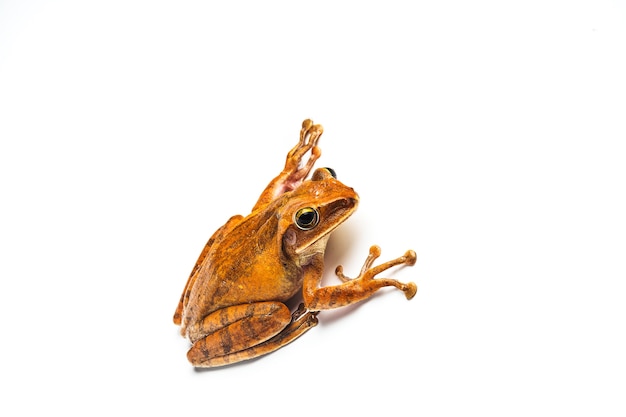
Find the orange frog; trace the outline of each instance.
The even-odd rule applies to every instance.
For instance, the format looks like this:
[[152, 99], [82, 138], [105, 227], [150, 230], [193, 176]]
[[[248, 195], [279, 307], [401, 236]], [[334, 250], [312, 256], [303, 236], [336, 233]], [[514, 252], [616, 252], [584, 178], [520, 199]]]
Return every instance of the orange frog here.
[[[217, 367], [257, 357], [273, 351], [289, 343], [317, 324], [318, 311], [345, 306], [367, 299], [382, 287], [393, 286], [404, 292], [407, 299], [413, 298], [418, 288], [413, 282], [406, 284], [387, 278], [374, 278], [380, 273], [399, 264], [415, 265], [416, 253], [410, 250], [397, 259], [372, 267], [374, 260], [380, 256], [380, 247], [373, 246], [358, 277], [353, 279], [344, 276], [340, 265], [335, 271], [342, 283], [332, 286], [320, 287], [324, 269], [324, 253], [330, 233], [355, 211], [358, 201], [356, 192], [336, 179], [334, 171], [329, 168], [317, 168], [309, 180], [305, 180], [321, 153], [317, 143], [323, 132], [322, 126], [305, 119], [302, 125], [299, 143], [288, 153], [285, 166], [281, 173], [269, 183], [249, 215], [232, 217], [211, 237], [201, 253], [189, 277], [174, 316], [174, 323], [181, 326], [181, 334], [189, 339], [192, 345], [186, 356], [195, 367]], [[293, 314], [284, 303], [302, 290], [303, 302]]]

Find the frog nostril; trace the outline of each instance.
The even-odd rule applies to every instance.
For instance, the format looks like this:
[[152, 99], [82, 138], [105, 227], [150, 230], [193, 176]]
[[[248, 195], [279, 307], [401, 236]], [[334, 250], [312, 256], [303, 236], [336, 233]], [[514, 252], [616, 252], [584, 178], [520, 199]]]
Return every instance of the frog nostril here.
[[339, 205], [342, 207], [348, 207], [353, 206], [355, 205], [357, 200], [353, 198], [344, 198], [339, 201]]

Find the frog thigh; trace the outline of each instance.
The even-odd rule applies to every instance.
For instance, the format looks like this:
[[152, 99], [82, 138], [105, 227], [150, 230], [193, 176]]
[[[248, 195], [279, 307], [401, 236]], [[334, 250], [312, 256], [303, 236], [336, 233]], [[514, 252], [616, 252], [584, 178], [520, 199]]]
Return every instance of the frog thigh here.
[[[230, 355], [258, 345], [278, 334], [291, 322], [291, 313], [285, 305], [279, 302], [259, 302], [228, 307], [219, 310], [209, 315], [195, 325], [189, 328], [189, 337], [193, 344], [187, 355], [190, 362], [195, 366], [211, 366], [212, 360]], [[238, 355], [239, 360], [249, 359], [247, 357], [242, 358]]]

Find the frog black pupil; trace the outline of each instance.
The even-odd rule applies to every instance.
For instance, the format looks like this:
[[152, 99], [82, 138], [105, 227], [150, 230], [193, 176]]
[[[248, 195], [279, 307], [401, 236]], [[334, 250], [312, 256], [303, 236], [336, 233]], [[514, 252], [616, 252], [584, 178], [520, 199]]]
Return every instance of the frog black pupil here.
[[305, 212], [307, 213], [303, 213], [300, 218], [303, 225], [309, 225], [313, 222], [314, 216], [315, 215], [311, 212]]

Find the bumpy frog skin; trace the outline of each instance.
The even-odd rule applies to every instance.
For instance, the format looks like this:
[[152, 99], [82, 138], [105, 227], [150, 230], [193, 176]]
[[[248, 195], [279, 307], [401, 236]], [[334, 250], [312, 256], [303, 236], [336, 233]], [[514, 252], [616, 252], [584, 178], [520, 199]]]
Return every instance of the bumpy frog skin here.
[[[181, 326], [181, 334], [189, 339], [192, 345], [186, 356], [195, 367], [217, 367], [250, 359], [272, 352], [289, 343], [316, 325], [318, 311], [346, 306], [367, 299], [382, 287], [393, 286], [404, 292], [407, 299], [412, 299], [418, 288], [413, 282], [405, 284], [389, 278], [375, 278], [378, 274], [396, 265], [415, 265], [416, 253], [410, 250], [400, 257], [372, 268], [373, 261], [380, 256], [380, 248], [373, 246], [358, 277], [352, 279], [344, 276], [340, 265], [335, 271], [342, 283], [332, 286], [320, 287], [324, 269], [324, 252], [330, 234], [355, 211], [359, 200], [356, 192], [336, 179], [331, 168], [317, 168], [310, 179], [305, 180], [322, 152], [317, 144], [323, 132], [323, 127], [305, 119], [302, 125], [299, 143], [288, 153], [284, 170], [269, 183], [248, 216], [233, 216], [213, 234], [202, 251], [189, 277], [174, 316], [174, 323]], [[301, 291], [303, 302], [293, 314], [284, 303]]]

